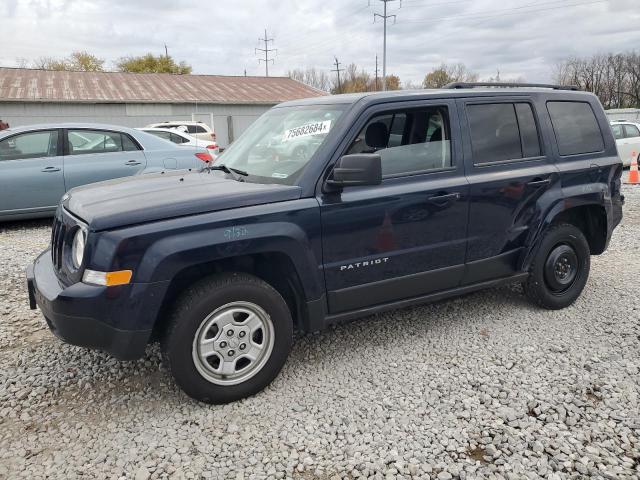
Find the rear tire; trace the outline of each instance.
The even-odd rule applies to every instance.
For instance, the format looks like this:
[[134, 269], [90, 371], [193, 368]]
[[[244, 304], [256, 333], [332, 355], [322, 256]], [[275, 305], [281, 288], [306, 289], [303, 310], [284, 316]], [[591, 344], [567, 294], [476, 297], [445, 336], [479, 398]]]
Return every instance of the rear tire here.
[[271, 383], [285, 363], [292, 344], [293, 329], [291, 315], [286, 303], [279, 293], [268, 284], [254, 276], [242, 273], [229, 273], [206, 278], [189, 287], [176, 301], [161, 343], [163, 356], [173, 377], [182, 390], [194, 399], [207, 403], [216, 404], [228, 403], [257, 393]]
[[528, 278], [524, 284], [524, 289], [528, 298], [541, 307], [552, 310], [565, 308], [575, 302], [586, 285], [590, 269], [590, 251], [588, 243], [583, 233], [573, 225], [565, 223], [559, 223], [551, 226], [545, 234], [533, 260]]

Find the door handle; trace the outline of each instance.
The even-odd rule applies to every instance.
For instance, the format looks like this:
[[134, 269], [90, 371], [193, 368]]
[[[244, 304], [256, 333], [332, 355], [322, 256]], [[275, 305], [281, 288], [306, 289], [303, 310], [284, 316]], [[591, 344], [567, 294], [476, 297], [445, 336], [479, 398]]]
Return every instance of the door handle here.
[[125, 165], [129, 166], [133, 166], [140, 165], [141, 163], [141, 162], [134, 160], [130, 160], [126, 162]]
[[45, 167], [40, 171], [46, 173], [57, 172], [61, 170], [59, 167], [52, 166], [49, 166]]
[[458, 200], [460, 197], [460, 193], [452, 193], [450, 194], [437, 195], [427, 198], [428, 202], [441, 205], [454, 201]]
[[550, 179], [546, 178], [548, 179], [538, 179], [528, 182], [527, 183], [528, 186], [536, 188], [548, 185], [551, 183]]

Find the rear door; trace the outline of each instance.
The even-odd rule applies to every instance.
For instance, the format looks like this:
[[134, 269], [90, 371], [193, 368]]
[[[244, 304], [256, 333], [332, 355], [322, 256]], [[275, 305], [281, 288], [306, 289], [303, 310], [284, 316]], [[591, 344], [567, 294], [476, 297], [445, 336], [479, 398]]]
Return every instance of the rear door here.
[[462, 113], [465, 136], [465, 159], [467, 175], [470, 185], [469, 227], [464, 284], [471, 284], [507, 276], [514, 274], [528, 234], [540, 222], [538, 202], [543, 195], [552, 189], [560, 190], [559, 176], [552, 157], [548, 155], [542, 136], [535, 103], [528, 97], [502, 97], [458, 100]]
[[48, 129], [15, 134], [0, 140], [0, 216], [21, 213], [36, 213], [54, 210], [65, 191], [63, 172], [62, 145], [62, 132], [58, 129]]
[[146, 166], [147, 161], [141, 148], [133, 138], [127, 134], [115, 131], [92, 129], [66, 129], [65, 134], [64, 178], [67, 191], [77, 186], [101, 181], [116, 178], [134, 175], [142, 171]]

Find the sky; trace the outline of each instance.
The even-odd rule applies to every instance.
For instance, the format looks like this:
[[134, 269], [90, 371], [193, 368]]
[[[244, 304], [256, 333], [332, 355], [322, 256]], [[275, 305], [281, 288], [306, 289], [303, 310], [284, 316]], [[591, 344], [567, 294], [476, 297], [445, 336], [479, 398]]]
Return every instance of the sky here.
[[[373, 13], [383, 13], [383, 0], [254, 0], [0, 0], [0, 66], [17, 66], [41, 57], [63, 57], [76, 50], [85, 50], [107, 60], [105, 66], [110, 69], [119, 57], [150, 52], [163, 55], [165, 43], [171, 56], [192, 65], [194, 74], [265, 75], [264, 62], [259, 63], [255, 48], [265, 48], [260, 41], [266, 28], [275, 62], [269, 65], [270, 75], [285, 75], [290, 69], [312, 67], [330, 72], [336, 56], [343, 67], [354, 62], [374, 75], [376, 54], [382, 71], [383, 23]], [[388, 1], [388, 14], [397, 16], [389, 19], [387, 41], [387, 73], [399, 75], [403, 82], [421, 83], [424, 75], [442, 63], [463, 63], [482, 78], [494, 77], [499, 70], [502, 79], [520, 77], [532, 82], [552, 81], [555, 64], [569, 56], [588, 56], [598, 53], [640, 50], [640, 0], [403, 0]]]

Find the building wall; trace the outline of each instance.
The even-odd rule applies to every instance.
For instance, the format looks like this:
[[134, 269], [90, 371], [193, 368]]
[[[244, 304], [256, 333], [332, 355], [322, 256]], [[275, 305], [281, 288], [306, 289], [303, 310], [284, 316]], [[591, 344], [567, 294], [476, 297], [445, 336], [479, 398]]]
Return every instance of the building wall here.
[[[104, 104], [21, 102], [0, 102], [0, 118], [12, 126], [19, 126], [43, 123], [78, 122], [97, 122], [136, 128], [167, 120], [191, 120], [194, 113], [196, 119], [210, 125], [212, 113], [214, 126], [219, 144], [225, 147], [263, 113], [269, 109], [269, 105], [164, 104]], [[230, 138], [229, 125], [232, 126], [233, 138]]]
[[622, 120], [627, 121], [640, 122], [640, 109], [632, 108], [625, 109], [616, 109], [606, 110], [605, 112], [610, 120]]

